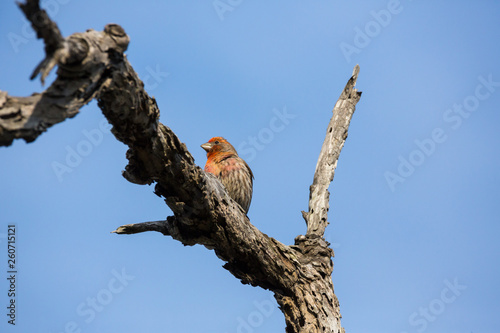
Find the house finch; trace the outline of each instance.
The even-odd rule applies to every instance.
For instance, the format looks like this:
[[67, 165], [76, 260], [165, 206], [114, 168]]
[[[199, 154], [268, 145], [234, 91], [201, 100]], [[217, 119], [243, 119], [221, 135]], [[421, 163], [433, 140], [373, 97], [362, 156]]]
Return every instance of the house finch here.
[[222, 183], [225, 187], [230, 197], [238, 203], [244, 210], [247, 214], [251, 202], [253, 189], [253, 174], [250, 168], [244, 160], [239, 157], [234, 147], [222, 137], [215, 137], [200, 146], [207, 152], [207, 161], [204, 170], [216, 176]]

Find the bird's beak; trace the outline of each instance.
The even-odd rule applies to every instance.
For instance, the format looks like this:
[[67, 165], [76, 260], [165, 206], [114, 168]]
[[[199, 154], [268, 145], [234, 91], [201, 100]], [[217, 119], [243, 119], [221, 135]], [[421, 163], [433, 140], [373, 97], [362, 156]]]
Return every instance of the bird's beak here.
[[203, 144], [202, 143], [201, 148], [202, 148], [208, 153], [212, 147], [213, 145], [214, 144], [208, 142]]

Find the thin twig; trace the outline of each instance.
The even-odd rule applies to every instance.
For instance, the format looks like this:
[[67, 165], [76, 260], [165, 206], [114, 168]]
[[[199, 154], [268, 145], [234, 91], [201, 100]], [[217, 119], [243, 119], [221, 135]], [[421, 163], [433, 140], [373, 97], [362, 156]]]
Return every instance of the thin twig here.
[[123, 234], [134, 234], [149, 231], [156, 231], [161, 233], [166, 236], [170, 235], [166, 223], [168, 222], [164, 220], [160, 220], [158, 221], [154, 221], [123, 225], [119, 227], [115, 230], [110, 233]]

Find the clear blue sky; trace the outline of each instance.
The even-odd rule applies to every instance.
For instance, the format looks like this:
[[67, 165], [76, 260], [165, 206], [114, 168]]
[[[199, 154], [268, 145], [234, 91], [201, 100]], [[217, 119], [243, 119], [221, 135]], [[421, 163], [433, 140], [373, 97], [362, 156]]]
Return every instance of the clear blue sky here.
[[[106, 1], [50, 0], [46, 5], [65, 36], [91, 28], [101, 31], [106, 23], [120, 23], [132, 39], [126, 55], [161, 108], [161, 121], [173, 129], [202, 167], [206, 159], [200, 145], [214, 136], [224, 136], [238, 148], [255, 173], [254, 199], [248, 216], [258, 228], [288, 245], [306, 229], [299, 211], [307, 209], [309, 187], [331, 111], [355, 64], [361, 67], [357, 88], [364, 93], [355, 113], [331, 189], [331, 206], [326, 236], [336, 252], [333, 280], [343, 316], [342, 323], [348, 333], [471, 333], [497, 333], [500, 326], [499, 209], [500, 125], [500, 3], [496, 1], [259, 1]], [[270, 292], [244, 285], [226, 271], [214, 253], [200, 246], [188, 247], [154, 232], [124, 237], [109, 233], [120, 225], [164, 218], [172, 213], [151, 187], [130, 184], [120, 175], [126, 164], [126, 148], [110, 134], [94, 101], [76, 117], [54, 127], [30, 144], [19, 141], [0, 151], [0, 332], [284, 332], [284, 319]], [[38, 81], [29, 81], [29, 74], [43, 57], [43, 44], [36, 39], [13, 0], [0, 2], [0, 89], [22, 97], [43, 89]], [[17, 225], [17, 327], [7, 324], [8, 287], [6, 236], [8, 224]], [[53, 166], [65, 164], [72, 172], [57, 173]]]

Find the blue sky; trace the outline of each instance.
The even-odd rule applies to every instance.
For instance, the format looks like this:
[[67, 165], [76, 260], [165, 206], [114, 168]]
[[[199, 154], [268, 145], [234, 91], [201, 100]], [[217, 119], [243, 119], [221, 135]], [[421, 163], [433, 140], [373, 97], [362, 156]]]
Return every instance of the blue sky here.
[[[101, 1], [50, 0], [45, 5], [65, 36], [88, 29], [102, 30], [108, 22], [122, 25], [131, 38], [127, 57], [159, 104], [162, 122], [174, 130], [202, 167], [206, 159], [200, 145], [214, 136], [225, 136], [248, 162], [255, 175], [254, 196], [248, 217], [258, 228], [288, 245], [306, 229], [299, 211], [307, 210], [308, 190], [329, 119], [335, 102], [357, 63], [361, 68], [357, 87], [364, 93], [355, 113], [331, 189], [330, 225], [325, 232], [335, 251], [333, 280], [343, 316], [342, 323], [348, 333], [497, 332], [500, 325], [499, 212], [500, 72], [500, 4], [496, 1], [288, 1], [262, 2], [238, 1]], [[124, 237], [109, 233], [122, 224], [166, 218], [171, 212], [151, 187], [130, 184], [120, 175], [126, 164], [126, 147], [111, 136], [102, 114], [93, 101], [78, 116], [54, 127], [30, 144], [19, 141], [0, 151], [0, 270], [0, 332], [284, 332], [284, 319], [270, 292], [244, 285], [226, 271], [214, 253], [200, 246], [188, 247], [154, 232]], [[43, 89], [38, 81], [29, 81], [29, 75], [43, 57], [43, 45], [34, 36], [14, 1], [0, 2], [0, 89], [22, 97]], [[7, 254], [5, 237], [9, 223], [17, 225], [17, 327], [7, 325]], [[59, 173], [53, 169], [57, 163], [67, 165], [71, 172]]]

